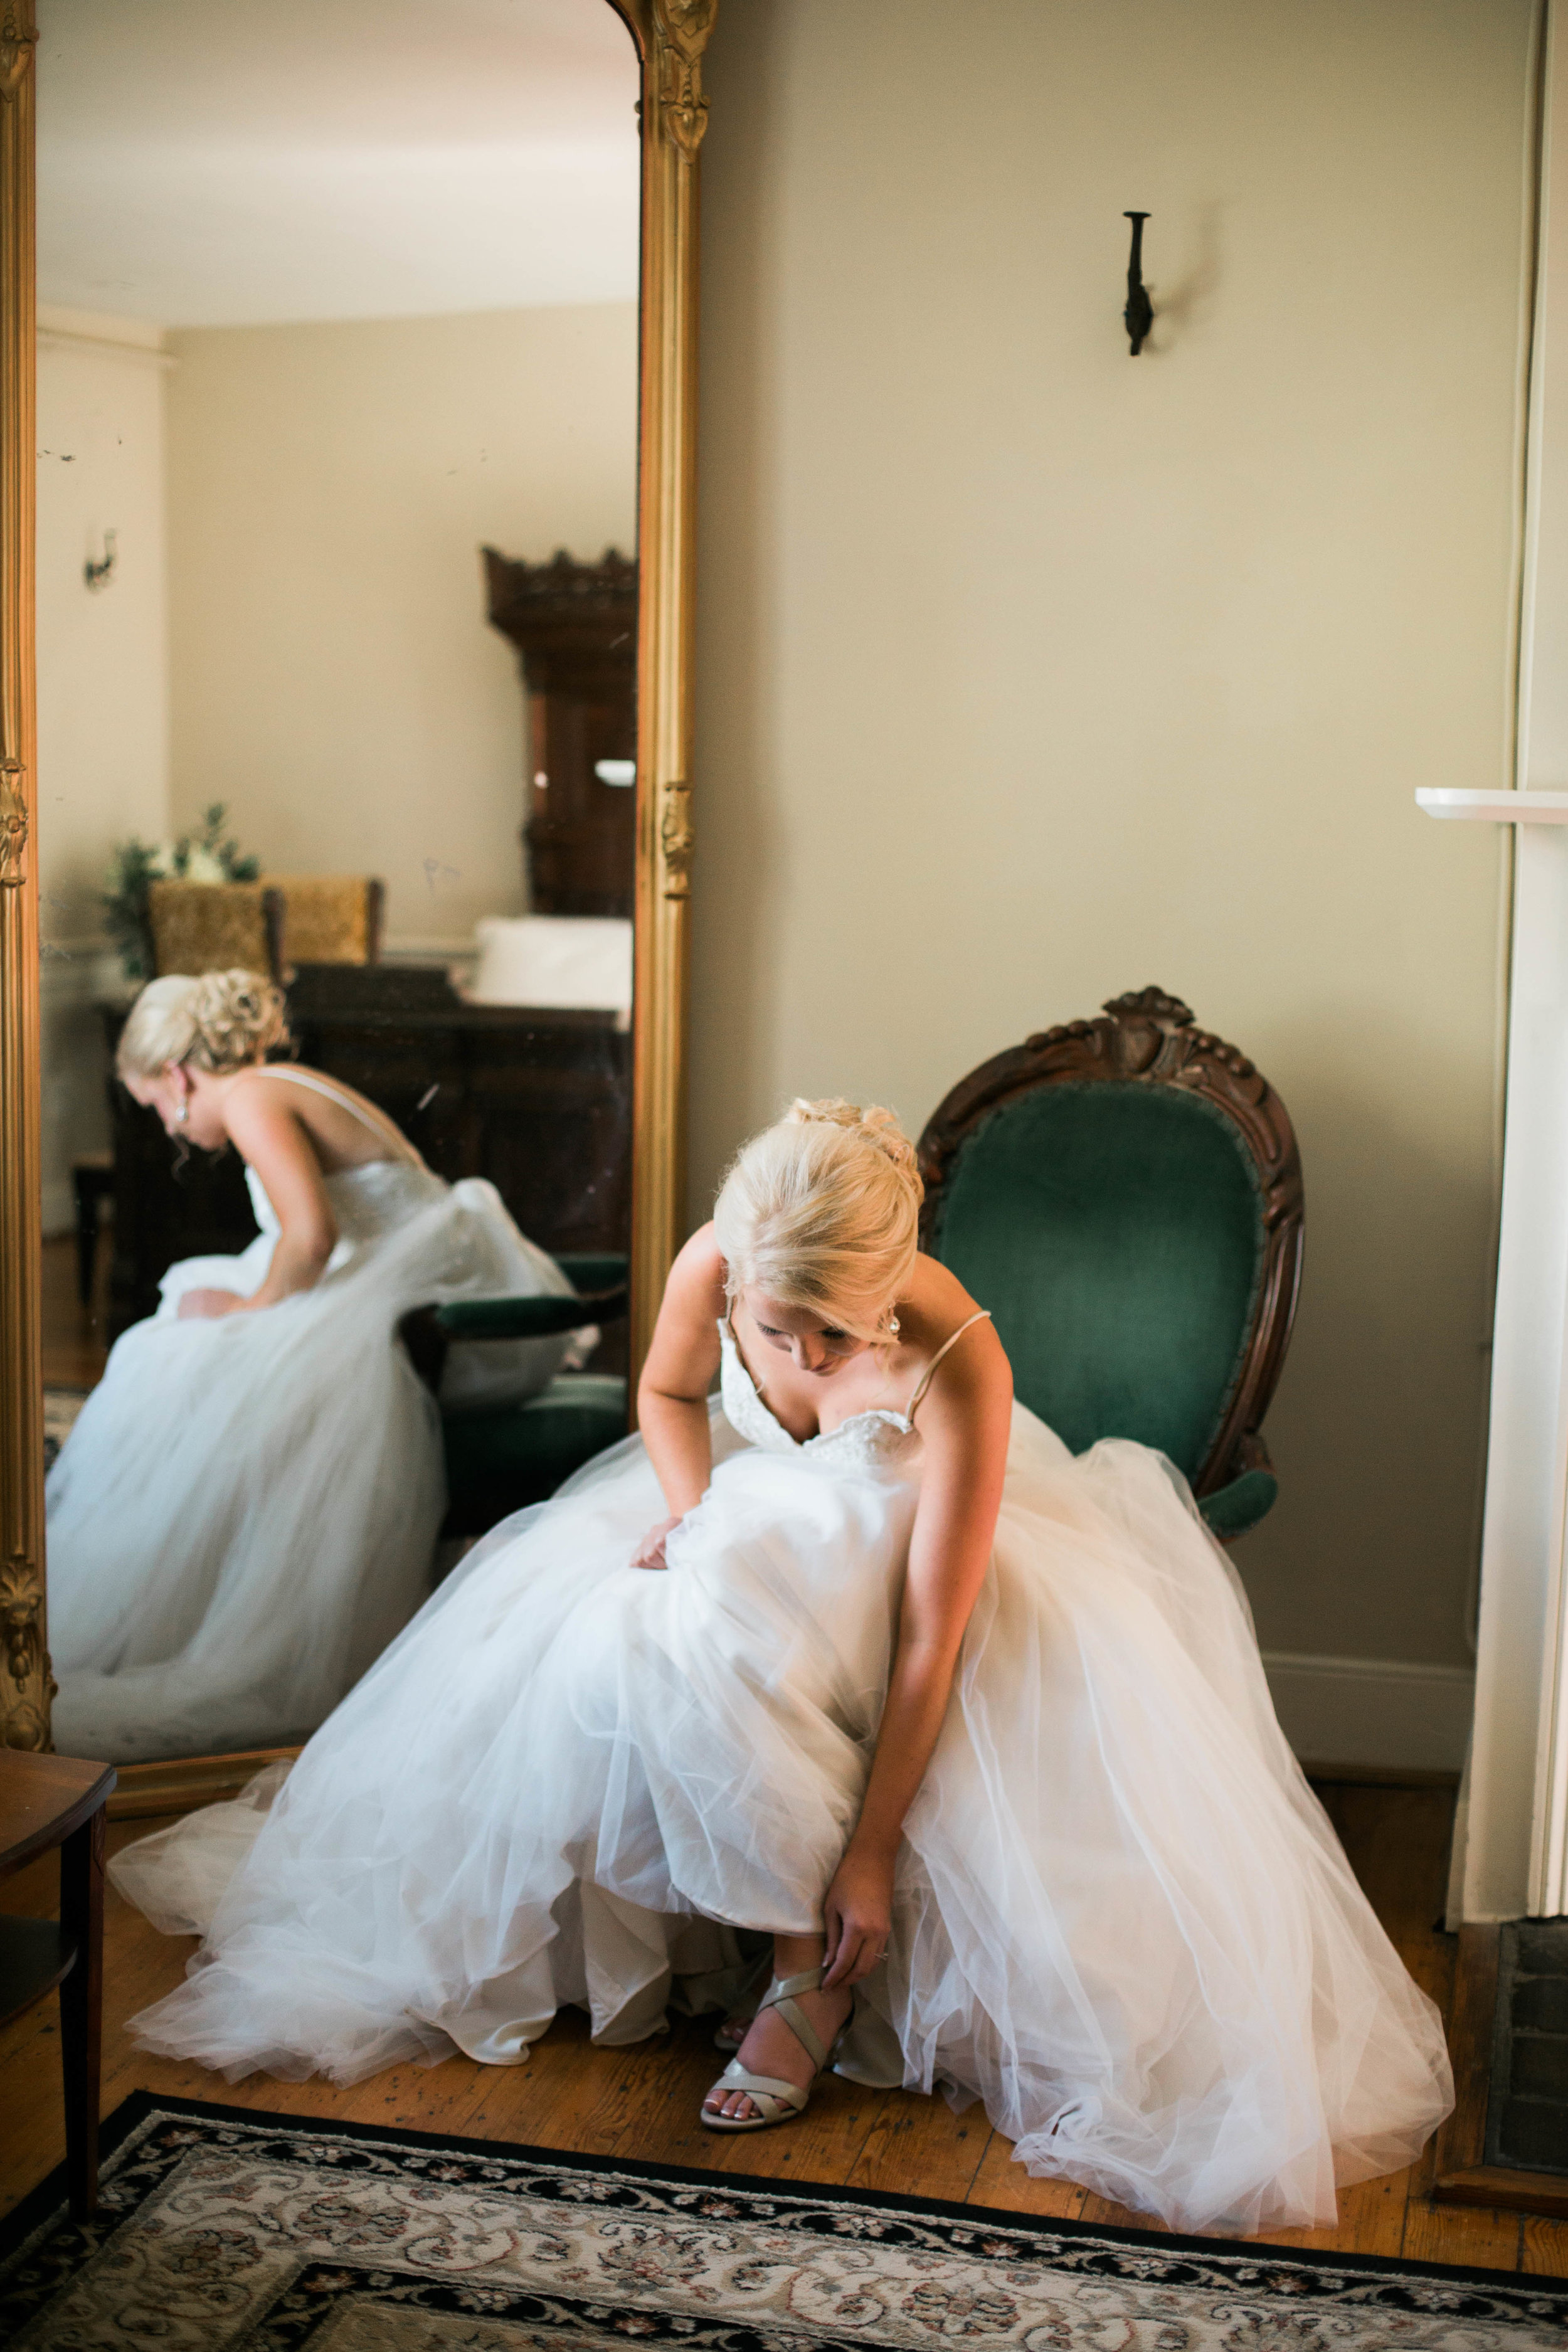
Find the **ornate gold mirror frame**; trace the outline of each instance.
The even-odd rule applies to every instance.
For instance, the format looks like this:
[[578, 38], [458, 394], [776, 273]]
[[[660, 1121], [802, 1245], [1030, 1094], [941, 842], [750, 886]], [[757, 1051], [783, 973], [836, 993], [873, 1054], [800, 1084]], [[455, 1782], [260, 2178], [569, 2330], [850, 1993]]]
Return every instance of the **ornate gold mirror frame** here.
[[[647, 1346], [682, 1220], [691, 827], [691, 747], [698, 157], [707, 116], [700, 68], [718, 0], [609, 0], [629, 26], [643, 63], [639, 471], [640, 604], [632, 1249], [633, 1375]], [[48, 1746], [49, 1693], [45, 1595], [41, 1326], [40, 1091], [37, 889], [31, 831], [37, 798], [35, 700], [35, 19], [32, 0], [4, 0], [0, 9], [0, 1744], [32, 1750]], [[180, 1784], [200, 1767], [147, 1767], [173, 1803], [193, 1801]]]

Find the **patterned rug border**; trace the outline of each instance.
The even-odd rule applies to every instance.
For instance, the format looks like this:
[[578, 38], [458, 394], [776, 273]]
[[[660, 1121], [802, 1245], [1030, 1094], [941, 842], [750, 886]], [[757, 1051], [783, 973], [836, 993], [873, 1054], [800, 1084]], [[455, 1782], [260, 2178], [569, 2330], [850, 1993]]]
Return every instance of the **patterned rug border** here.
[[[1494, 2317], [1520, 2323], [1548, 2319], [1568, 2330], [1568, 2276], [1491, 2270], [1247, 2240], [1188, 2236], [1112, 2224], [1035, 2217], [1000, 2208], [836, 2185], [707, 2169], [246, 2107], [136, 2091], [127, 2096], [100, 2126], [101, 2169], [108, 2173], [123, 2148], [158, 2117], [252, 2131], [258, 2138], [287, 2136], [470, 2159], [537, 2176], [589, 2175], [646, 2189], [712, 2192], [763, 2219], [792, 2220], [816, 2234], [843, 2237], [850, 2214], [880, 2215], [929, 2228], [940, 2242], [966, 2255], [1001, 2253], [1045, 2265], [1093, 2251], [1140, 2252], [1142, 2279], [1173, 2285], [1260, 2286], [1286, 2294], [1289, 2275], [1302, 2273], [1301, 2291], [1321, 2293], [1332, 2280], [1384, 2279], [1392, 2286], [1424, 2280], [1444, 2289], [1470, 2288], [1483, 2292]], [[0, 2223], [0, 2284], [31, 2242], [44, 2240], [60, 2226], [78, 2230], [84, 2263], [120, 2223], [72, 2225], [67, 2216], [66, 2170], [62, 2163]]]

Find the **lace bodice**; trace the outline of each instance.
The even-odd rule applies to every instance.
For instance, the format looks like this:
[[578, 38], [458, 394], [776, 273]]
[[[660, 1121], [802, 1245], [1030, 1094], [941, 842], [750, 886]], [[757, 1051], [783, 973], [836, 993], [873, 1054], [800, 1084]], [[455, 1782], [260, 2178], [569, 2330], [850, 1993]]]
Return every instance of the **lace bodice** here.
[[[342, 1243], [358, 1244], [372, 1240], [403, 1223], [406, 1218], [447, 1192], [445, 1181], [415, 1160], [388, 1160], [369, 1162], [324, 1177], [323, 1183]], [[275, 1236], [280, 1229], [277, 1214], [255, 1171], [247, 1166], [246, 1179], [254, 1214], [263, 1234]]]
[[918, 1454], [918, 1435], [910, 1418], [891, 1409], [875, 1409], [856, 1414], [828, 1432], [798, 1442], [779, 1423], [754, 1383], [725, 1320], [719, 1324], [721, 1350], [721, 1402], [726, 1419], [742, 1440], [763, 1450], [795, 1455], [811, 1465], [840, 1469], [874, 1468], [889, 1465], [907, 1451], [911, 1459]]

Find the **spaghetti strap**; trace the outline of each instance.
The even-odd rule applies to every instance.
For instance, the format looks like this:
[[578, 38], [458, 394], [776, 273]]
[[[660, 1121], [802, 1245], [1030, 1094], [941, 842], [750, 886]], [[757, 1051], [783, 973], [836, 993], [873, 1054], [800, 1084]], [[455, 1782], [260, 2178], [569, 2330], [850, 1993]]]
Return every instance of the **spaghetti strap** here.
[[384, 1142], [395, 1137], [403, 1147], [404, 1156], [423, 1165], [422, 1160], [389, 1118], [372, 1117], [345, 1092], [335, 1086], [307, 1072], [287, 1066], [260, 1064], [252, 1074], [276, 1078], [304, 1087], [338, 1104]]
[[938, 1349], [926, 1368], [906, 1409], [904, 1418], [911, 1421], [929, 1387], [934, 1374], [946, 1354], [969, 1328], [981, 1320], [990, 1318], [990, 1310], [980, 1309], [955, 1329]]

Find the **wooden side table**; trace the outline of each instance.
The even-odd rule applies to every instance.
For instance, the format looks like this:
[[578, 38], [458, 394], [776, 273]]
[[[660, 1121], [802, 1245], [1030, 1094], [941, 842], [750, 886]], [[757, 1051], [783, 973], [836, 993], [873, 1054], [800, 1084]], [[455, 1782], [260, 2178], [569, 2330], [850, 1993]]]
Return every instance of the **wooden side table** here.
[[0, 1878], [58, 1846], [60, 1853], [59, 1921], [0, 1916], [0, 2024], [6, 2023], [58, 1986], [70, 2209], [79, 2220], [91, 2214], [97, 2203], [101, 2006], [101, 1961], [105, 1806], [117, 1777], [113, 1767], [89, 1761], [0, 1748]]

